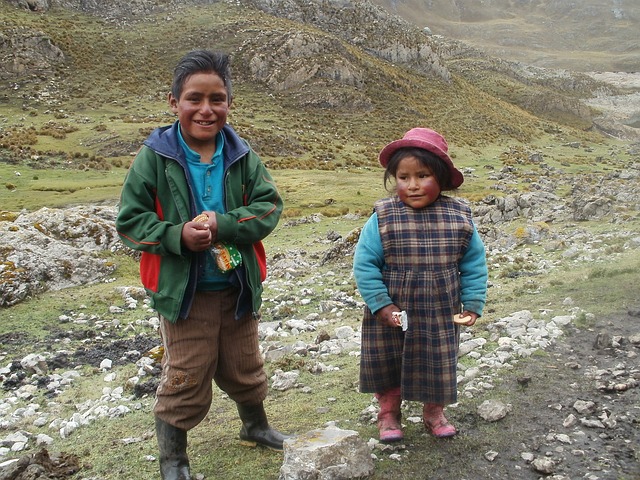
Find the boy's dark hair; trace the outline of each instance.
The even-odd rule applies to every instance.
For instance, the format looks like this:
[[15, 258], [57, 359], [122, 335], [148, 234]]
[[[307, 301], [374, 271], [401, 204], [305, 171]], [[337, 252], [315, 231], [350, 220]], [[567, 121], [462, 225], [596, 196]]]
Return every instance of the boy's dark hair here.
[[405, 147], [397, 150], [390, 158], [384, 174], [384, 185], [385, 189], [389, 190], [387, 186], [390, 179], [395, 177], [400, 161], [410, 156], [417, 158], [421, 163], [429, 168], [435, 177], [442, 191], [453, 189], [451, 185], [451, 174], [449, 168], [441, 158], [425, 149], [412, 147]]
[[229, 55], [221, 52], [216, 52], [205, 50], [194, 50], [189, 52], [179, 61], [174, 70], [171, 92], [176, 99], [179, 99], [187, 79], [192, 75], [198, 73], [215, 73], [222, 79], [227, 91], [229, 105], [232, 100], [232, 86], [230, 70], [230, 60]]

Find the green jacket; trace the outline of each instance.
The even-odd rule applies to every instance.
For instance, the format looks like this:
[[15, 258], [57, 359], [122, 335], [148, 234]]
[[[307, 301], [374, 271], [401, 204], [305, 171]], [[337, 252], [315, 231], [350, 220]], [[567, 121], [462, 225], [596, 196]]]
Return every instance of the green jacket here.
[[[142, 251], [140, 266], [141, 280], [151, 297], [153, 307], [169, 321], [175, 322], [188, 316], [193, 301], [198, 276], [205, 263], [206, 252], [193, 253], [180, 244], [183, 225], [197, 215], [190, 177], [183, 151], [178, 142], [177, 123], [156, 129], [145, 142], [132, 164], [123, 185], [116, 228], [123, 243], [136, 250]], [[249, 145], [227, 124], [222, 131], [225, 137], [224, 160], [224, 198], [226, 206], [226, 214], [217, 214], [218, 240], [235, 243], [242, 256], [242, 265], [235, 270], [230, 281], [241, 289], [235, 317], [240, 319], [249, 309], [256, 317], [261, 305], [262, 283], [266, 274], [266, 262], [261, 240], [271, 233], [278, 223], [283, 207], [283, 203], [272, 178], [259, 158]]]

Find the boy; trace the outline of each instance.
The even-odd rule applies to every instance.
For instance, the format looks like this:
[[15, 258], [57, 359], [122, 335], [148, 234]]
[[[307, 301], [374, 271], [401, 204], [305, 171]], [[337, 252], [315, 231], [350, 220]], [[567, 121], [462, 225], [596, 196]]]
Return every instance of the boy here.
[[[161, 478], [165, 480], [190, 480], [186, 432], [200, 423], [209, 410], [212, 396], [212, 380], [236, 402], [242, 424], [240, 439], [247, 445], [259, 444], [282, 451], [285, 436], [269, 426], [263, 405], [267, 392], [267, 381], [258, 341], [258, 312], [261, 304], [262, 282], [266, 274], [262, 241], [276, 226], [284, 206], [272, 178], [256, 154], [226, 122], [232, 96], [228, 55], [198, 49], [185, 55], [176, 66], [168, 102], [178, 120], [172, 125], [159, 128], [152, 132], [133, 162], [123, 186], [116, 227], [123, 242], [131, 248], [142, 251], [141, 278], [161, 319], [160, 329], [164, 347], [163, 370], [154, 407], [156, 430], [160, 453]], [[242, 263], [234, 269], [223, 271], [216, 266], [212, 245], [222, 241], [239, 251]], [[191, 221], [202, 212], [204, 221]]]

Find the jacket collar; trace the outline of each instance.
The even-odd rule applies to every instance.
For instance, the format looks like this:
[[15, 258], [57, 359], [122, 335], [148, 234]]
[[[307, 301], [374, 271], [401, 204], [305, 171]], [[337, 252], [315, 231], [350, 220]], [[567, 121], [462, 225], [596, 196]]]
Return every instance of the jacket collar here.
[[[179, 143], [177, 134], [178, 122], [176, 121], [171, 125], [158, 128], [153, 131], [144, 143], [148, 147], [160, 155], [170, 158], [178, 162], [184, 167], [186, 167], [186, 160], [184, 152]], [[222, 132], [225, 139], [225, 145], [223, 153], [225, 169], [249, 152], [249, 146], [235, 131], [231, 126], [227, 124], [223, 128]]]

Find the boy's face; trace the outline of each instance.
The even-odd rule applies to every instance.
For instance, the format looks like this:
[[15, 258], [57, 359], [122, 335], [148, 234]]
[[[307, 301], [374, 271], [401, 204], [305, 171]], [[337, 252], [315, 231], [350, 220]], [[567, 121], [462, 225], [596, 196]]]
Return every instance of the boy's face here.
[[221, 77], [214, 72], [198, 72], [188, 77], [184, 84], [180, 98], [176, 98], [170, 93], [168, 97], [169, 104], [173, 113], [177, 114], [181, 127], [182, 136], [189, 147], [198, 152], [205, 148], [211, 149], [212, 143], [215, 149], [215, 137], [225, 124], [230, 104], [227, 91]]
[[441, 189], [436, 178], [430, 168], [426, 166], [417, 158], [413, 156], [408, 156], [399, 161], [395, 176], [396, 184], [396, 191], [401, 201], [406, 205], [416, 209], [424, 208], [437, 200], [441, 192]]

